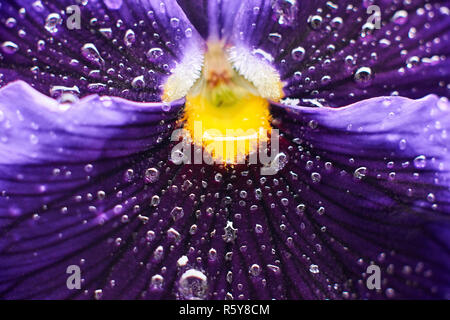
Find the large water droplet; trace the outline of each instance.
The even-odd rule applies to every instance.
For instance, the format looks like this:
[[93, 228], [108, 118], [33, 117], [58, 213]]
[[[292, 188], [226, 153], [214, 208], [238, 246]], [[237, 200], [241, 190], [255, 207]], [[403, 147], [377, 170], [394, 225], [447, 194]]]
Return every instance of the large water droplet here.
[[182, 274], [179, 281], [179, 286], [178, 290], [181, 299], [186, 300], [202, 300], [206, 298], [208, 293], [208, 287], [207, 278], [205, 274], [198, 270], [194, 269], [189, 269]]
[[408, 12], [404, 10], [399, 10], [393, 15], [392, 20], [395, 24], [402, 25], [406, 23], [408, 19]]
[[357, 84], [361, 87], [369, 87], [373, 80], [373, 73], [370, 67], [361, 67], [355, 72], [354, 79]]
[[104, 60], [101, 56], [96, 46], [92, 43], [85, 43], [81, 49], [81, 52], [83, 56], [84, 57], [88, 60], [97, 65], [102, 67], [104, 64]]
[[2, 50], [5, 54], [12, 54], [16, 53], [19, 49], [19, 47], [16, 43], [9, 41], [4, 41], [1, 46]]
[[154, 47], [156, 48], [151, 48], [147, 53], [147, 57], [150, 62], [156, 62], [162, 57], [164, 53], [162, 49], [160, 48]]

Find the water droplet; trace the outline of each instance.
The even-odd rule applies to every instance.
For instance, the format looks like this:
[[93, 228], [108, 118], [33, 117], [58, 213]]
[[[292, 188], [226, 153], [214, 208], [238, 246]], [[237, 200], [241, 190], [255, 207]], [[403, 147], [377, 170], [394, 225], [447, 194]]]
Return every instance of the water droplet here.
[[319, 183], [321, 181], [321, 177], [320, 173], [316, 172], [313, 172], [311, 175], [312, 182], [315, 183]]
[[217, 182], [221, 182], [222, 180], [222, 174], [221, 173], [217, 173], [215, 176], [215, 181]]
[[189, 261], [187, 256], [183, 255], [185, 256], [180, 257], [177, 261], [177, 266], [179, 267], [183, 267], [187, 265], [188, 261]]
[[123, 3], [123, 0], [104, 0], [105, 5], [109, 8], [109, 9], [114, 10], [120, 9]]
[[406, 149], [407, 145], [407, 141], [405, 139], [401, 139], [399, 142], [399, 149], [403, 151], [404, 150]]
[[13, 28], [15, 27], [17, 23], [16, 19], [15, 19], [12, 17], [11, 17], [6, 20], [5, 25], [8, 28]]
[[102, 298], [103, 294], [103, 293], [102, 289], [98, 289], [94, 291], [94, 297], [96, 300], [100, 300]]
[[402, 25], [406, 23], [408, 19], [408, 12], [404, 10], [399, 10], [393, 15], [392, 20], [395, 24]]
[[154, 168], [150, 168], [145, 171], [145, 182], [148, 183], [152, 183], [156, 182], [159, 178], [159, 173], [158, 169]]
[[58, 25], [61, 25], [62, 21], [62, 20], [61, 16], [57, 13], [52, 13], [48, 15], [45, 21], [45, 29], [49, 32], [53, 34], [57, 33], [58, 31]]
[[178, 290], [180, 299], [187, 300], [202, 300], [206, 298], [208, 293], [208, 287], [207, 278], [205, 274], [198, 270], [194, 269], [189, 269], [182, 274], [179, 281], [179, 286]]
[[252, 276], [256, 277], [260, 275], [261, 271], [261, 267], [257, 264], [253, 264], [249, 269], [249, 272]]
[[[280, 0], [276, 1], [273, 1], [272, 7], [273, 11], [273, 19], [278, 22], [279, 25], [284, 26], [291, 26], [295, 21], [297, 17], [297, 13], [298, 9], [296, 0]], [[259, 12], [259, 7], [257, 11]]]
[[371, 85], [373, 78], [373, 74], [371, 68], [367, 67], [361, 67], [355, 72], [354, 79], [357, 84], [361, 87], [366, 87]]
[[192, 33], [193, 33], [191, 28], [188, 28], [185, 30], [185, 34], [186, 38], [190, 38], [192, 37]]
[[128, 29], [125, 34], [124, 37], [124, 42], [127, 47], [131, 47], [135, 42], [136, 41], [136, 37], [135, 33], [132, 29]]
[[137, 89], [141, 89], [145, 87], [146, 83], [145, 84], [144, 76], [142, 75], [140, 76], [138, 76], [133, 79], [131, 84], [133, 88]]
[[303, 60], [305, 56], [305, 50], [304, 48], [300, 46], [292, 50], [291, 55], [294, 60], [299, 62]]
[[9, 41], [4, 41], [1, 46], [2, 50], [5, 54], [12, 54], [16, 53], [19, 49], [19, 47], [16, 43]]
[[309, 270], [311, 273], [316, 274], [320, 272], [319, 269], [319, 267], [317, 265], [313, 264], [311, 264]]
[[354, 177], [359, 180], [361, 180], [366, 176], [367, 172], [367, 168], [365, 167], [361, 167], [357, 169], [354, 172]]
[[170, 24], [173, 28], [177, 28], [179, 26], [180, 20], [177, 18], [171, 18], [170, 20]]
[[321, 26], [323, 21], [322, 17], [318, 15], [313, 15], [308, 18], [308, 23], [310, 27], [314, 30], [318, 30]]
[[81, 52], [83, 56], [84, 57], [89, 61], [101, 67], [104, 65], [104, 61], [95, 45], [92, 43], [85, 43], [81, 49]]
[[423, 155], [418, 155], [413, 161], [415, 167], [419, 169], [424, 168], [425, 168], [426, 164], [426, 157]]
[[270, 33], [268, 37], [269, 41], [275, 44], [277, 44], [281, 42], [282, 40], [282, 36], [278, 33]]
[[33, 9], [38, 12], [43, 12], [45, 9], [41, 1], [39, 0], [35, 1], [32, 4]]
[[224, 228], [224, 235], [223, 233], [222, 238], [226, 243], [234, 242], [237, 236], [237, 230], [238, 229], [234, 228], [233, 223], [232, 221], [227, 221], [227, 223], [225, 227]]
[[172, 214], [171, 215], [175, 222], [176, 221], [180, 219], [184, 216], [184, 211], [182, 207], [179, 207], [177, 206], [173, 208], [170, 214]]
[[164, 53], [162, 49], [160, 48], [154, 47], [156, 48], [151, 48], [147, 53], [147, 57], [150, 62], [156, 62], [162, 57]]
[[151, 280], [150, 287], [152, 290], [161, 290], [163, 289], [164, 279], [162, 275], [157, 274], [153, 276], [152, 276]]

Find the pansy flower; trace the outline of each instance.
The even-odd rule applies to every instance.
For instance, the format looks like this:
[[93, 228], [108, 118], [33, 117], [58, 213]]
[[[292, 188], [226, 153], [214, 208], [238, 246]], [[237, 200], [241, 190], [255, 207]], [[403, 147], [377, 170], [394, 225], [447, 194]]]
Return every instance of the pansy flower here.
[[[450, 297], [450, 152], [450, 81], [450, 10], [448, 1], [417, 0], [311, 1], [287, 0], [7, 0], [0, 3], [0, 293], [2, 299], [406, 299]], [[268, 161], [249, 162], [257, 146], [264, 144]], [[227, 148], [209, 149], [211, 145], [238, 146], [234, 154]]]

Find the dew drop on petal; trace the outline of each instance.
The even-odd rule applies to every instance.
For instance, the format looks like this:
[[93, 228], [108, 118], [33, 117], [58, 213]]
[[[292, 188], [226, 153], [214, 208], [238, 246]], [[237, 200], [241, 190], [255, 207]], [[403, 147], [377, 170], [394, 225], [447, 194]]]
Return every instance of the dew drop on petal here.
[[319, 273], [319, 267], [317, 265], [313, 264], [311, 264], [309, 268], [309, 271], [314, 274], [315, 274]]
[[37, 12], [43, 12], [45, 9], [41, 1], [39, 0], [35, 1], [32, 4], [33, 9]]
[[162, 57], [164, 53], [162, 49], [160, 48], [154, 47], [156, 48], [151, 48], [147, 53], [147, 57], [150, 62], [156, 62]]
[[5, 22], [5, 26], [8, 28], [13, 28], [15, 27], [17, 23], [16, 19], [15, 19], [12, 17], [8, 18]]
[[155, 274], [157, 275], [152, 276], [151, 280], [150, 285], [151, 290], [158, 291], [163, 289], [164, 279], [160, 274]]
[[49, 32], [53, 34], [57, 33], [58, 31], [58, 25], [60, 25], [62, 24], [62, 20], [61, 16], [57, 13], [52, 13], [48, 15], [45, 21], [45, 29]]
[[373, 77], [373, 73], [370, 67], [361, 67], [355, 72], [354, 79], [357, 84], [361, 87], [368, 87], [372, 83]]
[[110, 9], [112, 10], [116, 10], [120, 9], [123, 3], [123, 0], [104, 0], [105, 5]]
[[257, 264], [253, 264], [249, 269], [249, 273], [254, 277], [256, 277], [260, 275], [261, 271], [261, 267]]
[[367, 172], [367, 168], [365, 167], [360, 167], [354, 171], [354, 177], [359, 180], [363, 179], [366, 176]]
[[277, 33], [270, 33], [268, 37], [269, 41], [275, 44], [277, 44], [281, 42], [282, 41], [282, 37], [281, 34]]
[[401, 139], [399, 142], [399, 149], [403, 151], [404, 150], [406, 149], [407, 145], [407, 141], [405, 139]]
[[192, 37], [192, 33], [193, 33], [191, 28], [188, 28], [185, 30], [185, 34], [186, 38], [190, 38]]
[[158, 169], [154, 168], [148, 168], [145, 172], [145, 182], [148, 183], [153, 183], [157, 181], [159, 177], [159, 173]]
[[184, 211], [182, 207], [179, 207], [177, 206], [173, 208], [170, 214], [172, 214], [171, 215], [175, 222], [176, 221], [180, 219], [184, 216]]
[[82, 46], [81, 51], [82, 55], [89, 61], [99, 66], [103, 66], [104, 62], [104, 60], [101, 56], [96, 46], [92, 43], [87, 43]]
[[317, 30], [322, 26], [323, 18], [319, 15], [313, 15], [308, 18], [308, 24], [313, 30]]
[[12, 54], [16, 53], [19, 49], [19, 46], [15, 43], [10, 41], [6, 41], [2, 43], [1, 47], [2, 51], [6, 54]]
[[406, 23], [408, 19], [408, 12], [404, 10], [399, 10], [393, 15], [392, 20], [395, 24], [402, 25]]
[[139, 76], [138, 76], [133, 79], [131, 84], [134, 89], [143, 89], [145, 86], [146, 85], [145, 80], [143, 75]]
[[[273, 19], [278, 22], [279, 25], [287, 27], [290, 26], [294, 23], [297, 16], [297, 0], [279, 0], [277, 1], [272, 1]], [[259, 12], [259, 7], [257, 11]]]
[[415, 167], [419, 169], [424, 168], [425, 168], [426, 164], [426, 157], [423, 155], [418, 155], [413, 161]]
[[195, 269], [189, 269], [182, 274], [179, 280], [178, 285], [179, 285], [178, 290], [180, 299], [185, 300], [202, 300], [206, 298], [208, 293], [208, 284], [206, 275], [200, 271]]
[[127, 47], [131, 47], [135, 42], [136, 41], [136, 37], [135, 33], [132, 29], [128, 29], [125, 34], [124, 37], [124, 43]]
[[298, 47], [294, 49], [293, 49], [291, 53], [292, 58], [296, 61], [300, 61], [299, 62], [303, 60], [305, 56], [305, 49], [302, 47]]

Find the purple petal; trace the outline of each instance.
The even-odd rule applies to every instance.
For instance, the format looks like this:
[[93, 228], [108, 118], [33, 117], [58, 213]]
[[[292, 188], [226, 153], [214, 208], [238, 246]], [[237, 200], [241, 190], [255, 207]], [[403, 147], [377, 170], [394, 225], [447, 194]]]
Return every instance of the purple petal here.
[[[413, 298], [448, 297], [450, 288], [449, 213], [450, 159], [448, 153], [449, 140], [447, 133], [450, 126], [450, 105], [446, 99], [430, 95], [420, 100], [395, 97], [372, 98], [341, 109], [274, 106], [275, 121], [291, 141], [288, 165], [275, 185], [266, 190], [263, 198], [269, 206], [273, 200], [275, 207], [269, 210], [273, 225], [284, 224], [283, 230], [277, 232], [291, 258], [282, 261], [282, 266], [293, 267], [297, 264], [310, 264], [310, 278], [305, 271], [303, 275], [311, 289], [307, 297], [362, 298]], [[366, 268], [373, 263], [381, 267], [382, 273], [382, 291], [369, 291], [366, 286]], [[296, 286], [300, 292], [300, 274]], [[290, 277], [296, 276], [294, 268]], [[281, 204], [284, 196], [286, 205]]]
[[[173, 173], [161, 171], [158, 165], [159, 159], [167, 159], [167, 146], [170, 141], [170, 129], [175, 125], [182, 103], [164, 104], [149, 103], [139, 104], [117, 98], [89, 96], [70, 106], [68, 110], [54, 100], [39, 93], [23, 82], [14, 82], [0, 90], [1, 117], [0, 170], [1, 174], [0, 187], [2, 194], [0, 201], [0, 296], [8, 298], [66, 298], [75, 296], [93, 298], [96, 289], [115, 284], [108, 280], [108, 271], [118, 263], [119, 257], [129, 258], [126, 245], [134, 233], [146, 220], [140, 214], [139, 205], [146, 207], [152, 200], [151, 194], [156, 194]], [[66, 268], [70, 265], [80, 265], [83, 279], [83, 291], [70, 291], [66, 286]], [[132, 268], [140, 266], [134, 262], [127, 264]], [[119, 285], [122, 278], [114, 276]]]
[[70, 18], [74, 13], [65, 9], [73, 5], [73, 1], [64, 0], [52, 1], [34, 1], [14, 0], [2, 4], [0, 11], [0, 86], [18, 79], [26, 81], [42, 92], [55, 98], [60, 98], [63, 93], [67, 92], [81, 97], [93, 93], [123, 97], [135, 101], [160, 101], [161, 86], [172, 70], [187, 55], [201, 54], [203, 40], [174, 0], [162, 2], [158, 0], [90, 1], [84, 5], [80, 4], [80, 29], [73, 29]]
[[[388, 298], [413, 298], [447, 297], [449, 285], [448, 228], [448, 162], [446, 132], [449, 126], [448, 101], [431, 96], [417, 102], [404, 98], [378, 98], [340, 109], [273, 107], [274, 120], [286, 133], [284, 138], [297, 137], [294, 141], [282, 140], [282, 150], [289, 160], [276, 176], [261, 177], [258, 166], [229, 168], [195, 165], [178, 166], [169, 161], [168, 129], [180, 105], [174, 104], [169, 112], [162, 104], [141, 105], [114, 98], [87, 97], [57, 117], [45, 105], [57, 107], [57, 103], [20, 83], [15, 83], [0, 91], [2, 104], [24, 100], [22, 104], [6, 107], [3, 122], [13, 130], [2, 146], [2, 155], [11, 154], [1, 165], [2, 179], [0, 257], [0, 296], [7, 298], [86, 298], [211, 299]], [[369, 291], [366, 286], [366, 268], [373, 262], [382, 268], [382, 291]], [[66, 268], [70, 265], [80, 265], [83, 278], [82, 290], [68, 290]], [[52, 139], [28, 139], [33, 131], [38, 138], [48, 134]]]
[[205, 39], [224, 39], [228, 38], [233, 27], [233, 25], [236, 15], [241, 7], [243, 2], [234, 0], [219, 0], [199, 1], [177, 0], [178, 3], [184, 11], [189, 19], [200, 33]]
[[[243, 2], [237, 13], [224, 7], [220, 14], [228, 16], [220, 21], [228, 21], [232, 19], [232, 28], [224, 29], [223, 38], [233, 45], [246, 46], [248, 51], [274, 62], [285, 83], [284, 91], [287, 97], [305, 99], [316, 99], [332, 106], [342, 106], [370, 97], [392, 95], [420, 98], [432, 92], [440, 96], [449, 96], [449, 88], [450, 66], [448, 57], [450, 53], [449, 41], [450, 25], [448, 1], [429, 2], [420, 0], [394, 3], [390, 1], [286, 1], [282, 0], [274, 1], [253, 0]], [[372, 15], [373, 11], [368, 12], [369, 5], [377, 5], [381, 13], [381, 23], [379, 30], [373, 22]]]

